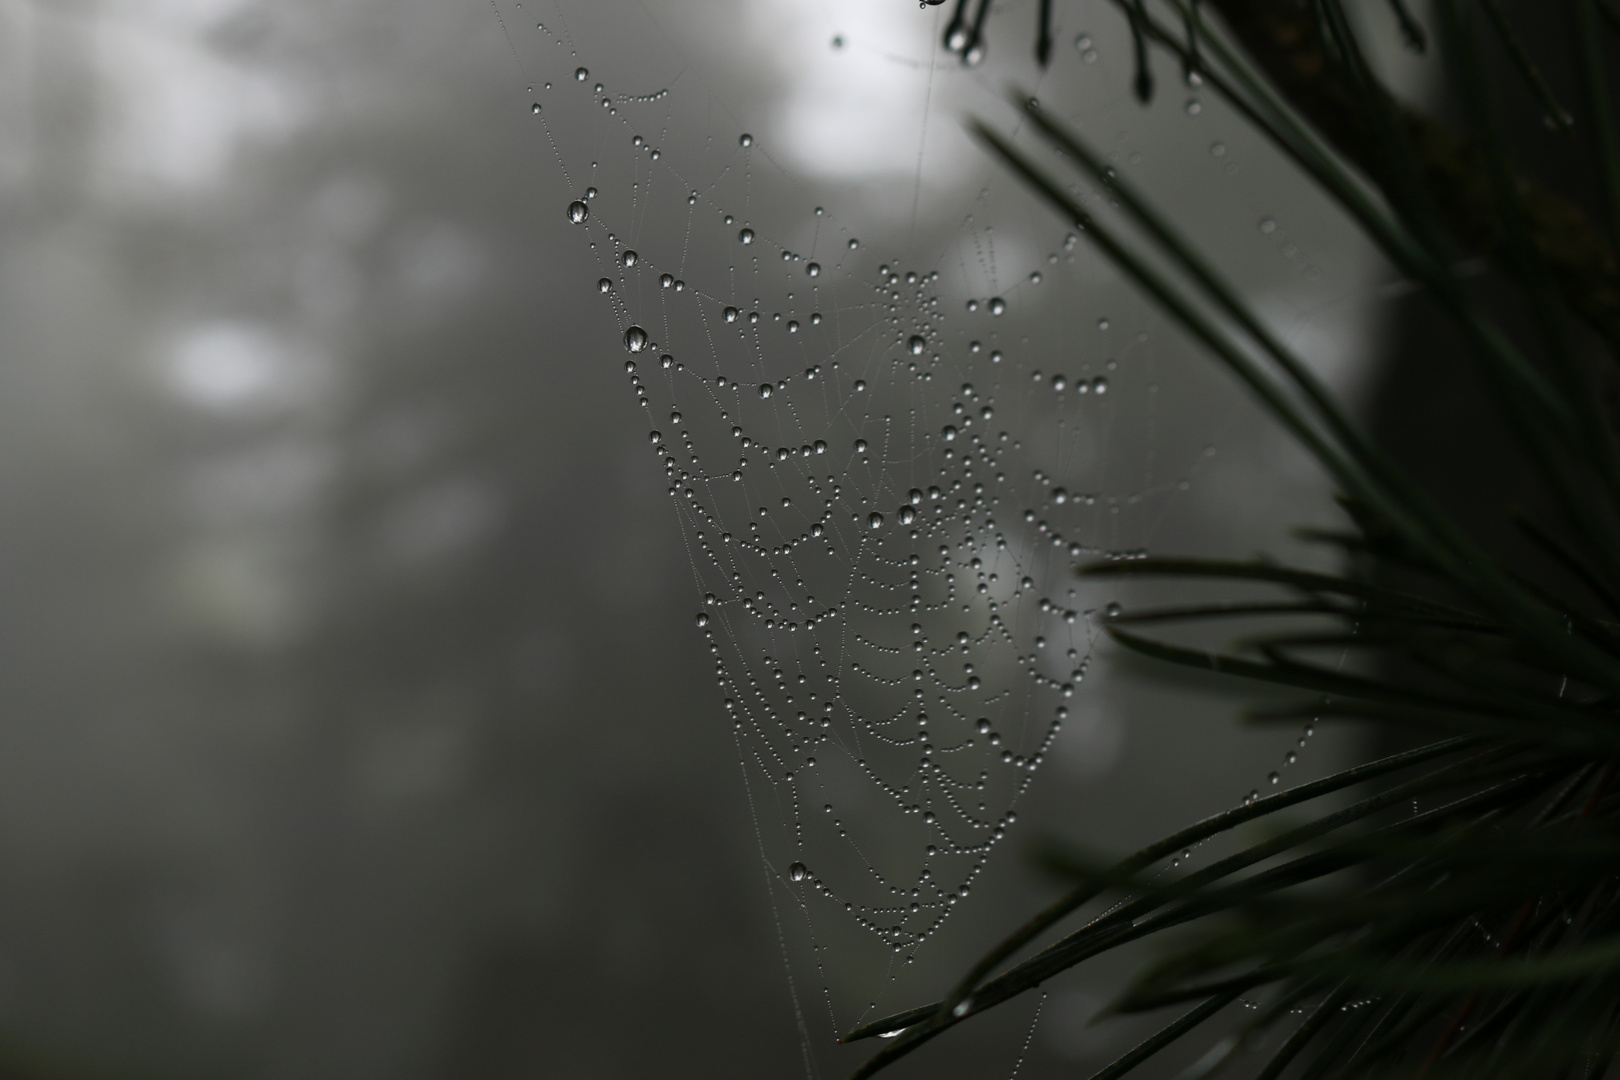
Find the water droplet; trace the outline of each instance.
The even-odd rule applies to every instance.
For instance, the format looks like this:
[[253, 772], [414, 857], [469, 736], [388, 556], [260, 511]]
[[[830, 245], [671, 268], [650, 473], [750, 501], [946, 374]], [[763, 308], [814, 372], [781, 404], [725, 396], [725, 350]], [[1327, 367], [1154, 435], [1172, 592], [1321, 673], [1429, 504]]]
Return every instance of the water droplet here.
[[791, 881], [796, 882], [801, 882], [805, 880], [809, 877], [809, 871], [806, 865], [802, 862], [795, 861], [788, 867], [788, 875]]
[[1262, 218], [1258, 225], [1259, 231], [1266, 235], [1274, 232], [1277, 226], [1275, 220], [1268, 218]]
[[841, 35], [835, 35], [831, 40], [831, 46], [835, 49], [842, 49], [845, 44], [845, 38]]
[[760, 383], [758, 389], [759, 398], [765, 399], [771, 397], [774, 391], [774, 386], [770, 383]]
[[991, 721], [987, 718], [982, 718], [977, 721], [976, 728], [980, 734], [988, 734], [991, 729]]
[[869, 515], [868, 522], [869, 526], [874, 529], [880, 528], [884, 522], [884, 517], [880, 512], [874, 511]]
[[752, 134], [744, 133], [739, 136], [739, 145], [744, 148], [752, 147], [754, 140]]
[[1077, 51], [1083, 52], [1092, 47], [1092, 40], [1089, 34], [1085, 33], [1081, 33], [1076, 38], [1074, 44]]
[[923, 493], [920, 489], [914, 488], [908, 492], [908, 499], [911, 505], [916, 506], [921, 505], [923, 498]]
[[813, 523], [810, 528], [810, 534], [814, 537], [819, 537], [823, 535], [824, 527], [819, 523]]
[[990, 313], [994, 316], [1000, 316], [1006, 311], [1006, 304], [1003, 298], [997, 297], [993, 297], [989, 302], [989, 307]]
[[674, 360], [672, 356], [668, 354], [664, 354], [660, 356], [660, 368], [667, 370], [674, 364]]
[[856, 250], [859, 246], [859, 241], [855, 238], [851, 238], [848, 242], [848, 246], [849, 250]]
[[531, 113], [537, 115], [541, 113], [542, 109], [540, 103], [536, 102], [531, 105]]
[[1068, 494], [1065, 488], [1060, 487], [1053, 490], [1052, 495], [1053, 501], [1058, 504], [1062, 504], [1066, 502], [1068, 498]]
[[908, 348], [912, 355], [921, 355], [926, 346], [926, 341], [921, 335], [913, 335], [908, 342]]
[[621, 259], [623, 266], [627, 268], [634, 267], [637, 263], [639, 259], [638, 253], [633, 250], [626, 249], [622, 254]]
[[946, 425], [942, 431], [942, 436], [945, 441], [954, 441], [958, 432], [954, 425]]
[[980, 303], [975, 299], [969, 299], [965, 306], [967, 311], [971, 313], [977, 311]]
[[587, 200], [593, 199], [597, 197], [599, 193], [597, 188], [595, 186], [591, 186], [586, 189], [584, 195]]
[[1186, 103], [1185, 108], [1186, 113], [1191, 116], [1199, 115], [1202, 110], [1201, 102], [1196, 98], [1189, 98]]
[[899, 519], [902, 525], [910, 525], [915, 521], [916, 515], [915, 509], [908, 505], [900, 508], [899, 513]]
[[600, 293], [606, 294], [612, 291], [613, 283], [610, 279], [605, 277], [598, 280], [597, 286]]
[[697, 626], [701, 628], [707, 626], [709, 621], [709, 615], [701, 612], [696, 615], [695, 621]]
[[1053, 387], [1056, 392], [1061, 392], [1067, 388], [1067, 381], [1066, 376], [1061, 373], [1053, 374], [1051, 382]]
[[1116, 602], [1109, 602], [1105, 608], [1105, 614], [1110, 618], [1117, 618], [1122, 612], [1122, 606]]
[[638, 353], [647, 347], [650, 341], [648, 333], [638, 325], [631, 325], [624, 334], [624, 342], [628, 351], [632, 353]]
[[740, 313], [738, 309], [734, 307], [728, 306], [723, 309], [723, 318], [726, 323], [734, 323], [738, 318]]
[[1107, 378], [1103, 376], [1097, 376], [1093, 381], [1092, 385], [1094, 394], [1101, 395], [1107, 393], [1109, 384]]
[[821, 272], [820, 264], [812, 261], [807, 264], [806, 269], [807, 276], [814, 278], [819, 276]]
[[791, 334], [799, 332], [800, 326], [799, 321], [793, 320], [789, 320], [786, 325], [787, 332]]
[[1270, 784], [1275, 785], [1280, 782], [1280, 776], [1278, 772], [1272, 771], [1274, 772], [1269, 773], [1267, 779]]
[[1032, 284], [1040, 284], [1044, 278], [1040, 271], [1032, 271], [1029, 276], [1029, 279]]
[[680, 426], [682, 419], [682, 414], [678, 411], [672, 411], [670, 415], [670, 419], [673, 426]]
[[574, 74], [577, 81], [586, 81], [589, 77], [589, 72], [584, 66], [577, 68]]
[[662, 439], [662, 433], [656, 430], [652, 430], [649, 434], [650, 442], [655, 445], [659, 444]]
[[868, 444], [866, 440], [862, 439], [856, 439], [854, 445], [855, 452], [859, 454], [865, 454], [868, 449]]
[[754, 230], [748, 227], [744, 227], [738, 234], [740, 242], [745, 245], [751, 244], [755, 237]]
[[667, 289], [672, 287], [675, 280], [671, 274], [665, 273], [660, 275], [659, 282], [661, 287]]
[[589, 209], [588, 204], [580, 200], [575, 200], [568, 205], [567, 210], [568, 219], [575, 224], [581, 224], [589, 218]]

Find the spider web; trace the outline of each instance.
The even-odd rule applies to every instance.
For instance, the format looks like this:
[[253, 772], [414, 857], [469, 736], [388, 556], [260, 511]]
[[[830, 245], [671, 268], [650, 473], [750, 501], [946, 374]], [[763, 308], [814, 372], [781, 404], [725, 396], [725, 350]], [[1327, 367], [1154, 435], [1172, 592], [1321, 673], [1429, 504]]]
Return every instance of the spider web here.
[[[921, 170], [888, 184], [884, 200], [790, 169], [767, 110], [738, 119], [644, 8], [563, 3], [504, 7], [503, 17], [553, 183], [545, 213], [566, 214], [578, 229], [578, 249], [564, 253], [578, 282], [580, 317], [602, 327], [599, 348], [574, 362], [615, 367], [639, 412], [648, 468], [663, 472], [695, 581], [693, 623], [712, 656], [718, 714], [731, 729], [794, 984], [805, 1047], [922, 997], [907, 972], [975, 893], [1018, 822], [1018, 808], [1066, 730], [1080, 771], [1105, 772], [1118, 748], [1087, 684], [1112, 586], [1088, 584], [1071, 573], [1076, 562], [1140, 557], [1203, 473], [1232, 411], [1231, 400], [1164, 359], [1174, 341], [1077, 236], [1004, 177], [958, 195], [956, 218], [939, 223]], [[929, 10], [912, 54], [872, 45], [866, 61], [902, 73], [936, 110], [974, 100], [988, 110], [1006, 73], [1037, 77], [1021, 57], [967, 72], [955, 57], [923, 51], [941, 23]], [[1068, 28], [1055, 70], [1074, 80], [1101, 66], [1092, 32]], [[1122, 166], [1141, 159], [1109, 114], [1128, 103], [1121, 68], [1100, 109]], [[1319, 273], [1268, 217], [1259, 230], [1302, 278]], [[1211, 172], [1235, 172], [1234, 152], [1209, 142]], [[855, 51], [861, 40], [823, 35], [817, 48]], [[1203, 107], [1192, 91], [1176, 111], [1195, 118]], [[836, 205], [838, 194], [857, 196], [847, 216]], [[1173, 441], [1160, 436], [1167, 414], [1178, 428]]]

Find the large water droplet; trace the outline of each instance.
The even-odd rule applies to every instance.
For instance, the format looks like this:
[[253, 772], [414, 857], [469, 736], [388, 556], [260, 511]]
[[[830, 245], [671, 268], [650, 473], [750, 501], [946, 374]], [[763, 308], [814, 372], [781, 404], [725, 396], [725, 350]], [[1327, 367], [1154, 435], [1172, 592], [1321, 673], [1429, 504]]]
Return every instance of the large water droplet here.
[[812, 261], [806, 265], [806, 271], [808, 276], [814, 278], [819, 276], [821, 272], [820, 264]]
[[755, 237], [754, 230], [748, 227], [745, 227], [739, 231], [739, 240], [742, 244], [747, 245], [752, 243]]
[[655, 445], [659, 444], [662, 439], [661, 431], [653, 430], [649, 434], [650, 442]]
[[769, 383], [761, 383], [758, 388], [759, 396], [763, 399], [771, 397], [774, 391], [773, 385]]
[[627, 249], [622, 254], [621, 259], [623, 266], [627, 268], [635, 266], [639, 258], [637, 251]]
[[900, 508], [899, 513], [899, 520], [904, 525], [910, 525], [915, 521], [916, 515], [916, 511], [911, 505], [907, 505]]
[[947, 425], [943, 428], [942, 435], [945, 441], [954, 441], [957, 435], [957, 428], [953, 425]]
[[612, 291], [613, 283], [610, 279], [605, 277], [598, 280], [597, 286], [600, 293], [606, 294]]
[[647, 347], [650, 341], [648, 333], [638, 325], [631, 325], [624, 334], [624, 342], [628, 351], [632, 353], [638, 353]]
[[866, 440], [862, 439], [856, 439], [854, 445], [855, 452], [859, 454], [865, 454], [868, 448], [868, 444]]
[[732, 323], [736, 321], [740, 314], [739, 310], [735, 307], [727, 306], [723, 311], [723, 317], [725, 322]]
[[912, 355], [921, 355], [926, 346], [926, 341], [921, 335], [912, 335], [908, 342], [908, 348]]
[[803, 862], [795, 861], [788, 867], [788, 875], [791, 881], [796, 882], [801, 882], [805, 880], [809, 877], [809, 871], [807, 867]]
[[568, 219], [575, 224], [581, 224], [589, 218], [589, 205], [581, 200], [575, 200], [568, 205], [567, 210]]
[[1092, 383], [1094, 393], [1100, 395], [1107, 393], [1109, 384], [1107, 378], [1103, 376], [1097, 376]]
[[870, 527], [874, 529], [880, 528], [884, 522], [884, 517], [880, 512], [874, 511], [869, 515], [868, 522]]
[[577, 81], [586, 81], [589, 77], [589, 72], [584, 66], [577, 68], [574, 74]]
[[994, 316], [1000, 316], [1006, 311], [1006, 304], [1003, 298], [999, 297], [992, 297], [989, 302], [989, 307], [990, 313]]
[[661, 287], [667, 289], [673, 286], [675, 280], [671, 274], [667, 273], [660, 274], [659, 283]]
[[531, 104], [531, 113], [537, 115], [542, 112], [542, 108], [539, 102]]
[[754, 140], [752, 135], [747, 133], [742, 133], [739, 138], [739, 145], [744, 148], [752, 147]]
[[708, 626], [709, 618], [708, 613], [703, 613], [699, 612], [695, 619], [696, 624], [699, 628]]
[[856, 250], [859, 246], [859, 242], [857, 238], [851, 238], [848, 242], [848, 248], [851, 250]]

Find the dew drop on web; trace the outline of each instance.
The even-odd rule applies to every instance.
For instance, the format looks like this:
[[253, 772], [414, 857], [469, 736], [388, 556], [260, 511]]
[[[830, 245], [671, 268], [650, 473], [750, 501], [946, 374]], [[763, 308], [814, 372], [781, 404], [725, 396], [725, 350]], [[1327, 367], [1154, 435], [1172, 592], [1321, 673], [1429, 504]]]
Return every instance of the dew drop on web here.
[[884, 523], [884, 517], [882, 513], [874, 511], [869, 515], [868, 522], [869, 527], [873, 529], [879, 529]]
[[638, 325], [632, 325], [624, 333], [624, 343], [627, 350], [632, 353], [639, 353], [647, 347], [650, 341], [647, 331]]
[[569, 221], [575, 224], [584, 223], [588, 218], [590, 213], [588, 204], [581, 200], [575, 200], [568, 205], [567, 214]]
[[908, 346], [909, 350], [912, 355], [921, 355], [926, 347], [926, 339], [919, 335], [913, 335], [908, 342]]
[[790, 880], [796, 883], [806, 880], [809, 876], [809, 871], [807, 866], [802, 862], [796, 861], [791, 863], [788, 869], [788, 875]]
[[1006, 310], [1007, 306], [1005, 300], [1000, 297], [993, 297], [989, 302], [989, 311], [994, 316], [1001, 316]]
[[807, 276], [814, 278], [819, 277], [821, 270], [820, 264], [813, 261], [807, 264], [806, 269]]
[[738, 236], [739, 242], [745, 245], [749, 245], [753, 243], [755, 237], [755, 233], [753, 229], [748, 227], [744, 227], [739, 232]]

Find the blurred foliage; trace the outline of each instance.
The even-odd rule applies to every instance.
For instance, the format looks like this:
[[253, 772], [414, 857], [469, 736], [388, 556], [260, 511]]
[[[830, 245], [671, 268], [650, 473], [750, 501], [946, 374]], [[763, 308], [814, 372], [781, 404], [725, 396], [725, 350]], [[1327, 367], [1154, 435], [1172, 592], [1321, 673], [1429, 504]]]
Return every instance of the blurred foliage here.
[[[1472, 488], [1524, 541], [1510, 558], [1378, 446], [1220, 270], [1095, 149], [1029, 96], [1014, 94], [1029, 136], [1021, 146], [991, 124], [975, 122], [980, 140], [1147, 293], [1309, 449], [1339, 487], [1347, 528], [1307, 537], [1338, 550], [1345, 572], [1327, 575], [1258, 562], [1153, 559], [1085, 568], [1085, 575], [1166, 578], [1256, 589], [1253, 599], [1124, 612], [1108, 621], [1115, 642], [1161, 661], [1290, 689], [1300, 696], [1262, 720], [1370, 722], [1416, 748], [1217, 814], [1112, 865], [1054, 847], [1042, 856], [1073, 888], [986, 954], [940, 1001], [867, 1024], [845, 1037], [895, 1036], [855, 1074], [867, 1077], [947, 1030], [1038, 986], [1090, 958], [1148, 938], [1162, 949], [1110, 1008], [1118, 1014], [1191, 1007], [1096, 1075], [1119, 1077], [1211, 1024], [1224, 1034], [1187, 1074], [1311, 1078], [1369, 1076], [1572, 1077], [1605, 1075], [1620, 1046], [1620, 603], [1620, 463], [1613, 389], [1620, 352], [1620, 150], [1608, 77], [1620, 20], [1601, 0], [1569, 0], [1513, 13], [1497, 0], [1434, 0], [1425, 27], [1397, 0], [1389, 26], [1443, 71], [1447, 123], [1396, 100], [1369, 60], [1371, 11], [1328, 0], [1119, 0], [1135, 37], [1138, 96], [1152, 98], [1154, 54], [1170, 53], [1188, 79], [1216, 91], [1337, 202], [1447, 327], [1450, 352], [1479, 384], [1534, 491], [1484, 479]], [[1163, 628], [1234, 619], [1271, 628], [1220, 651], [1176, 643]], [[1546, 187], [1537, 143], [1514, 126], [1525, 116], [1581, 164]], [[969, 61], [981, 46], [987, 2], [969, 22], [961, 0], [946, 41]], [[1557, 22], [1557, 56], [1525, 38], [1514, 18]], [[1094, 215], [1070, 178], [1077, 172], [1112, 210]], [[1214, 853], [1198, 870], [1177, 870], [1197, 845]], [[1548, 508], [1531, 514], [1511, 504], [1529, 494]], [[1469, 277], [1466, 261], [1483, 258], [1491, 272]]]

